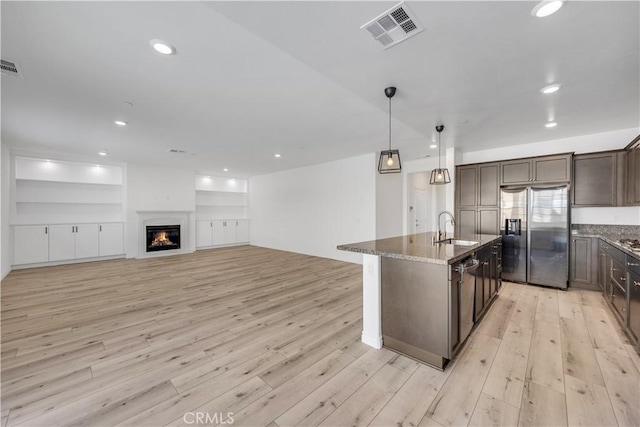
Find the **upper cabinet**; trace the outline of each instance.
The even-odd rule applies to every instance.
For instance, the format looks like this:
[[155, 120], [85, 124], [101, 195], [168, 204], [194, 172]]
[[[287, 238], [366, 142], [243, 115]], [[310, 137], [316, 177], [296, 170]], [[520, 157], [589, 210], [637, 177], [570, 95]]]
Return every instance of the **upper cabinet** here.
[[620, 206], [624, 204], [624, 183], [625, 151], [610, 151], [605, 152], [575, 155], [573, 161], [573, 176], [571, 194], [571, 202], [573, 207], [594, 206]]
[[456, 168], [456, 201], [458, 208], [471, 207], [475, 208], [477, 204], [478, 165], [469, 165], [467, 166], [461, 166]]
[[536, 184], [545, 183], [553, 183], [566, 182], [570, 181], [571, 173], [571, 154], [563, 154], [563, 155], [539, 157], [501, 162], [500, 185], [506, 185]]
[[640, 205], [640, 136], [638, 136], [628, 145], [626, 152], [626, 166], [625, 171], [627, 187], [626, 190], [626, 199], [625, 201], [627, 205]]
[[478, 165], [478, 207], [499, 207], [500, 202], [499, 197], [499, 163], [487, 163]]

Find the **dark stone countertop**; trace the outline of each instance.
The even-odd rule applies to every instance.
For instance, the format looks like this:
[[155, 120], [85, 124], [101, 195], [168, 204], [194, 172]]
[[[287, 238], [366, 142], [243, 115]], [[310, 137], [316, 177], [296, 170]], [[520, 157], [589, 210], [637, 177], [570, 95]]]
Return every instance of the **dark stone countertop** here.
[[[447, 265], [451, 264], [484, 247], [502, 238], [498, 235], [481, 235], [473, 234], [469, 235], [455, 236], [456, 239], [462, 240], [475, 241], [480, 243], [470, 246], [455, 245], [442, 243], [432, 244], [432, 237], [438, 233], [430, 232], [395, 237], [371, 241], [339, 245], [337, 249], [341, 250], [419, 262]], [[446, 237], [454, 237], [450, 235]]]
[[572, 234], [571, 237], [581, 237], [598, 238], [602, 240], [616, 248], [624, 252], [625, 254], [630, 255], [640, 260], [640, 252], [636, 252], [625, 246], [619, 243], [619, 239], [635, 239], [640, 240], [640, 235], [634, 235], [600, 234], [593, 234], [580, 233], [576, 234]]

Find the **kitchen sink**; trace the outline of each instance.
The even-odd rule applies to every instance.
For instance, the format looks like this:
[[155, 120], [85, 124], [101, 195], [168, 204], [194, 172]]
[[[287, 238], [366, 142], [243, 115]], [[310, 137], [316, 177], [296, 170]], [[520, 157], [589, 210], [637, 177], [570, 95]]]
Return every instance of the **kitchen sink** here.
[[477, 241], [462, 240], [452, 239], [446, 239], [440, 242], [440, 243], [456, 245], [461, 246], [471, 246], [479, 244], [479, 242]]

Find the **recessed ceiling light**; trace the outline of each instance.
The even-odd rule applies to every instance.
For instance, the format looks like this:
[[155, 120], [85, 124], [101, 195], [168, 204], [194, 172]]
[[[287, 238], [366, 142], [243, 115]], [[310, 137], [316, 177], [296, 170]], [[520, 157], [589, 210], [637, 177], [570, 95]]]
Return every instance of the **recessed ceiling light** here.
[[228, 172], [230, 170], [226, 168], [223, 169], [224, 172]]
[[545, 127], [550, 128], [556, 127], [557, 126], [557, 122], [549, 122], [545, 124]]
[[428, 147], [432, 149], [433, 149], [437, 148], [437, 144], [432, 144]]
[[157, 39], [154, 39], [150, 41], [150, 45], [159, 53], [165, 55], [172, 55], [176, 53], [176, 49], [170, 44], [161, 40]]
[[274, 154], [274, 157], [279, 158], [282, 156], [279, 154]]
[[535, 6], [531, 12], [532, 15], [540, 18], [548, 16], [558, 11], [563, 5], [563, 1], [559, 0], [555, 0], [551, 1], [543, 1], [539, 3]]
[[124, 121], [119, 120], [115, 120], [114, 123], [119, 126], [127, 126], [128, 123]]
[[540, 90], [541, 93], [546, 94], [551, 94], [557, 92], [560, 88], [561, 85], [559, 84], [554, 84], [546, 86]]
[[101, 156], [106, 156], [107, 154], [107, 152], [103, 150], [102, 150], [97, 153]]

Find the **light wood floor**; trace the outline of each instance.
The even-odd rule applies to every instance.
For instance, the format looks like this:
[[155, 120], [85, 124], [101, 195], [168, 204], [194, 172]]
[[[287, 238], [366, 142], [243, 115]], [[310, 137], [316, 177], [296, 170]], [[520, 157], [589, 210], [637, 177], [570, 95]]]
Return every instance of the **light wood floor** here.
[[386, 350], [374, 350], [358, 341], [361, 330], [361, 268], [357, 265], [273, 250], [244, 246], [148, 260], [121, 260], [14, 271], [1, 284], [2, 367], [1, 371], [2, 425], [129, 425], [133, 426], [196, 425], [196, 413], [209, 413], [210, 421], [227, 422], [230, 411], [235, 425], [413, 426], [424, 425], [640, 425], [640, 360], [623, 336], [599, 293], [584, 291], [562, 291], [505, 283], [497, 300], [456, 361], [443, 373]]

